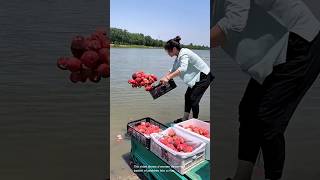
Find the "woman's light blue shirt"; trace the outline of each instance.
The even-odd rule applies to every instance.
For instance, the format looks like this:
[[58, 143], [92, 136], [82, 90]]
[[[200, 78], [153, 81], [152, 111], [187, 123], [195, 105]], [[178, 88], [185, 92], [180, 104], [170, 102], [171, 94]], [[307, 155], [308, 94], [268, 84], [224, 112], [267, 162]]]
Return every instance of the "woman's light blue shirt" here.
[[227, 40], [222, 47], [240, 66], [242, 70], [250, 75], [255, 80], [262, 84], [267, 76], [271, 74], [274, 66], [281, 64], [286, 62], [289, 33], [293, 32], [310, 42], [314, 39], [319, 32], [320, 28], [320, 23], [312, 13], [310, 9], [300, 0], [222, 0], [220, 1], [215, 1], [216, 5], [215, 12], [214, 25], [216, 22], [226, 35]]
[[195, 53], [189, 49], [185, 48], [182, 48], [179, 53], [179, 54], [175, 60], [170, 72], [175, 72], [173, 71], [179, 70], [180, 72], [180, 77], [189, 87], [193, 87], [197, 81], [198, 83], [200, 79], [200, 73], [202, 72], [205, 74], [209, 74], [210, 70], [209, 66], [204, 62], [204, 60]]

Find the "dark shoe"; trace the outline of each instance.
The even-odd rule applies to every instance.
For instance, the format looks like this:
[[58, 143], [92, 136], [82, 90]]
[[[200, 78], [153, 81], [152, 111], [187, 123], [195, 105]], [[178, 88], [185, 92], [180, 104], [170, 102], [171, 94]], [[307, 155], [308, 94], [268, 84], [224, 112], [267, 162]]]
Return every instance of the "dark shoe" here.
[[179, 123], [183, 121], [182, 118], [180, 118], [176, 120], [172, 123]]
[[227, 178], [226, 180], [233, 180], [231, 178]]

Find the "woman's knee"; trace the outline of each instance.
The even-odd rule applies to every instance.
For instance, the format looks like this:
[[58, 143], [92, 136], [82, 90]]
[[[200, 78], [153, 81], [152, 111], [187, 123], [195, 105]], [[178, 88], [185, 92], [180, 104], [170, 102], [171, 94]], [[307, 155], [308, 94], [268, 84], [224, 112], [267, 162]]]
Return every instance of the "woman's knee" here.
[[197, 97], [192, 97], [191, 95], [190, 100], [190, 102], [192, 107], [196, 107], [199, 106], [200, 101], [199, 100]]
[[283, 135], [288, 124], [291, 116], [289, 116], [283, 109], [285, 108], [281, 107], [265, 106], [258, 109], [260, 110], [257, 113], [257, 117], [261, 125], [260, 126], [262, 127], [263, 139], [267, 140], [271, 140], [275, 138]]

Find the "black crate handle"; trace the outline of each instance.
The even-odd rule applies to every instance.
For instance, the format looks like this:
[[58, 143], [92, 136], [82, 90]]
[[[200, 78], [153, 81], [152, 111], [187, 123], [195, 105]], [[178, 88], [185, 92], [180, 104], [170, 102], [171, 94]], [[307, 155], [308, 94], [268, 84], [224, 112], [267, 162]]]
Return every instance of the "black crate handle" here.
[[154, 86], [152, 90], [151, 89], [150, 93], [154, 100], [167, 93], [172, 90], [176, 88], [177, 86], [174, 81], [173, 79], [172, 79], [168, 81], [168, 84], [163, 84], [159, 83], [158, 85]]

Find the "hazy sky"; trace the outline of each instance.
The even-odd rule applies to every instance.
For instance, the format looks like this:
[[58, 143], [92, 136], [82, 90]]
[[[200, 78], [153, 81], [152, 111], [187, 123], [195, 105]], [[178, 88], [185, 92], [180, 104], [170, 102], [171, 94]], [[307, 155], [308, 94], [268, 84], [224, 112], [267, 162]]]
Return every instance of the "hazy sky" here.
[[110, 14], [111, 22], [110, 20], [111, 27], [115, 27], [128, 30], [130, 32], [136, 32], [151, 36], [151, 37], [163, 40], [168, 40], [178, 35], [182, 37], [181, 43], [186, 44], [190, 43], [204, 45], [209, 45], [210, 39], [209, 29], [210, 27], [210, 0], [156, 0], [110, 0]]

